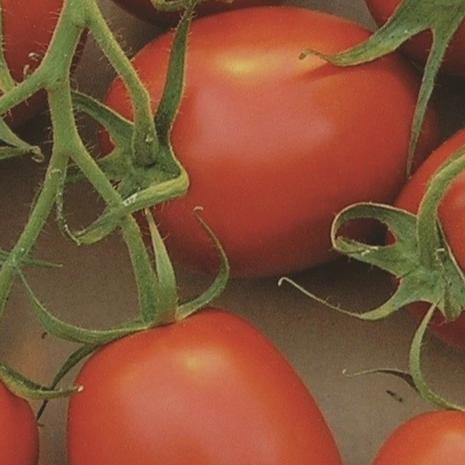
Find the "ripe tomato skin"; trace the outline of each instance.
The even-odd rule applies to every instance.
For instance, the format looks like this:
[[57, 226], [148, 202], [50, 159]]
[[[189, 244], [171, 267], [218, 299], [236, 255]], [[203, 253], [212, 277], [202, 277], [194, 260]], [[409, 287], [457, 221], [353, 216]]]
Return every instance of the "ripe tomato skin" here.
[[[54, 30], [63, 5], [63, 0], [43, 0], [39, 1], [21, 0], [1, 0], [4, 41], [4, 47], [6, 60], [13, 78], [18, 82], [23, 80], [24, 76], [34, 70], [39, 64], [46, 51]], [[45, 103], [45, 93], [39, 93], [31, 98], [27, 103], [19, 105], [10, 114], [7, 121], [14, 126], [19, 126], [36, 114], [42, 109]]]
[[[465, 129], [458, 132], [433, 152], [418, 170], [401, 192], [396, 202], [397, 206], [413, 213], [417, 212], [421, 201], [425, 193], [428, 184], [433, 175], [452, 154], [465, 144]], [[463, 233], [465, 226], [465, 173], [463, 173], [452, 184], [442, 201], [439, 214], [441, 223], [448, 242], [460, 267], [465, 271], [465, 244], [463, 240]], [[450, 345], [460, 348], [465, 348], [465, 313], [454, 322], [445, 324], [444, 319], [438, 315], [432, 323], [432, 328], [435, 334]], [[427, 305], [423, 303], [417, 303], [409, 307], [416, 317], [421, 317], [427, 309]]]
[[[366, 38], [369, 33], [355, 24], [329, 15], [292, 7], [261, 7], [211, 16], [194, 22], [190, 36], [185, 93], [172, 135], [172, 143], [178, 157], [190, 174], [191, 186], [185, 197], [167, 203], [157, 210], [157, 218], [171, 253], [178, 261], [210, 272], [216, 269], [216, 252], [191, 211], [198, 206], [204, 207], [203, 216], [223, 244], [231, 262], [232, 273], [237, 276], [276, 275], [298, 271], [332, 259], [329, 231], [334, 215], [349, 204], [364, 200], [392, 202], [403, 182], [411, 119], [415, 103], [418, 83], [416, 77], [401, 59], [391, 56], [370, 64], [347, 69], [336, 68], [315, 57], [299, 60], [300, 51], [309, 47], [329, 53], [344, 49]], [[172, 34], [161, 37], [145, 47], [135, 58], [134, 63], [153, 98], [154, 108], [160, 99]], [[131, 106], [122, 82], [116, 80], [107, 96], [107, 104], [126, 116], [131, 118]], [[435, 119], [430, 113], [420, 150], [434, 146], [437, 134]], [[101, 150], [107, 154], [113, 145], [103, 133]]]
[[[180, 17], [180, 13], [172, 12], [174, 13], [158, 11], [154, 8], [150, 0], [115, 0], [113, 1], [129, 12], [143, 20], [151, 22], [160, 25], [174, 25]], [[279, 0], [243, 0], [225, 1], [209, 0], [200, 3], [196, 9], [196, 14], [201, 16], [248, 7], [277, 4], [282, 2]]]
[[[465, 43], [465, 26], [461, 25], [455, 35], [449, 46], [441, 69], [448, 74], [465, 76], [465, 48], [463, 44]], [[431, 48], [431, 33], [428, 32], [420, 34], [409, 41], [405, 46], [406, 53], [414, 59], [422, 63], [425, 63], [429, 52]], [[392, 14], [401, 2], [401, 0], [365, 0], [374, 18], [379, 25], [384, 24]]]
[[13, 394], [0, 381], [0, 463], [3, 465], [37, 465], [38, 459], [38, 430], [35, 418], [31, 408], [26, 401], [17, 397]]
[[372, 464], [374, 465], [463, 465], [465, 454], [465, 413], [456, 411], [442, 411], [427, 413], [414, 418], [397, 429], [383, 446]]
[[70, 465], [187, 465], [341, 465], [341, 460], [332, 436], [314, 400], [288, 363], [266, 338], [241, 318], [220, 310], [207, 309], [181, 322], [133, 335], [111, 344], [96, 354], [85, 365], [76, 380], [85, 390], [71, 398], [68, 419], [68, 453]]

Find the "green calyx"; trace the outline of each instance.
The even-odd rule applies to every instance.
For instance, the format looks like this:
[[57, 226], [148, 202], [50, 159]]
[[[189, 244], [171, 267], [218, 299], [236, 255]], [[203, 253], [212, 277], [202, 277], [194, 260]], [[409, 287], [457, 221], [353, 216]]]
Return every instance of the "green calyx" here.
[[465, 17], [465, 0], [403, 0], [391, 18], [366, 41], [348, 50], [332, 55], [322, 54], [316, 50], [307, 50], [302, 53], [301, 58], [305, 58], [308, 54], [315, 54], [334, 65], [344, 67], [354, 66], [373, 61], [396, 50], [411, 38], [424, 31], [431, 31], [433, 39], [428, 59], [425, 68], [412, 123], [412, 129], [406, 170], [407, 176], [411, 174], [416, 147], [420, 136], [423, 123], [439, 70], [448, 46], [454, 35]]
[[48, 400], [65, 397], [81, 391], [81, 387], [75, 386], [59, 389], [46, 387], [33, 382], [18, 372], [3, 364], [0, 364], [0, 381], [13, 393], [19, 397], [26, 399], [37, 400]]
[[[380, 268], [395, 277], [398, 284], [394, 293], [386, 302], [374, 309], [359, 313], [344, 309], [306, 290], [288, 278], [282, 278], [279, 283], [288, 282], [313, 299], [343, 314], [367, 321], [377, 321], [385, 318], [413, 303], [422, 302], [429, 304], [430, 308], [422, 320], [412, 341], [409, 359], [410, 373], [408, 377], [423, 398], [437, 407], [461, 410], [465, 408], [449, 401], [434, 393], [425, 380], [421, 367], [421, 353], [427, 328], [435, 313], [439, 311], [447, 322], [454, 322], [465, 311], [465, 278], [452, 253], [437, 220], [438, 206], [448, 186], [454, 179], [453, 172], [461, 172], [459, 164], [465, 165], [465, 155], [448, 164], [435, 177], [421, 205], [419, 217], [391, 206], [371, 203], [362, 203], [350, 206], [337, 215], [333, 223], [331, 234], [333, 248], [338, 252], [358, 261]], [[351, 220], [375, 219], [385, 225], [393, 238], [393, 242], [387, 245], [372, 245], [341, 236], [338, 232]], [[428, 231], [433, 240], [428, 241], [423, 231]], [[389, 374], [399, 375], [396, 370], [389, 370]], [[386, 373], [386, 369], [370, 371]], [[404, 380], [406, 375], [402, 372], [401, 376]]]
[[[131, 334], [181, 320], [207, 305], [220, 294], [225, 287], [229, 276], [229, 266], [223, 248], [198, 213], [194, 212], [217, 248], [220, 258], [220, 268], [217, 276], [206, 291], [189, 302], [179, 302], [174, 270], [150, 209], [161, 202], [184, 195], [189, 187], [188, 175], [177, 159], [170, 142], [171, 130], [178, 111], [184, 87], [185, 63], [189, 29], [196, 4], [194, 0], [175, 2], [186, 9], [175, 32], [164, 93], [154, 117], [149, 93], [109, 28], [95, 0], [68, 0], [64, 4], [52, 41], [39, 67], [18, 84], [12, 80], [2, 49], [0, 56], [0, 116], [41, 90], [47, 91], [53, 132], [53, 146], [44, 180], [33, 205], [27, 224], [10, 252], [0, 251], [0, 317], [4, 310], [15, 278], [19, 277], [29, 297], [35, 314], [47, 332], [59, 338], [79, 344], [79, 348], [69, 357], [48, 389], [37, 385], [5, 366], [0, 366], [0, 379], [13, 391], [24, 397], [46, 399], [74, 393], [78, 388], [57, 390], [56, 386], [72, 367], [104, 345]], [[92, 244], [103, 239], [116, 230], [120, 231], [127, 246], [137, 285], [139, 304], [137, 316], [123, 325], [101, 330], [88, 329], [67, 323], [54, 316], [41, 302], [29, 284], [21, 266], [56, 266], [30, 258], [31, 252], [54, 208], [59, 226], [64, 234], [78, 245]], [[85, 29], [90, 33], [126, 86], [134, 108], [134, 121], [127, 120], [93, 98], [73, 90], [70, 76], [73, 57]], [[65, 190], [68, 183], [86, 179], [104, 201], [107, 206], [98, 219], [84, 230], [73, 231], [65, 216]], [[81, 138], [76, 121], [77, 112], [85, 113], [106, 129], [115, 145], [113, 152], [97, 162]], [[0, 118], [0, 159], [30, 154], [34, 160], [45, 161], [41, 149], [22, 140]], [[152, 251], [148, 250], [133, 213], [144, 210], [152, 239]], [[159, 1], [160, 5], [171, 8], [173, 2]]]
[[[288, 282], [313, 299], [341, 313], [367, 321], [376, 321], [387, 317], [412, 303], [423, 302], [430, 306], [419, 326], [412, 341], [409, 358], [410, 374], [393, 369], [370, 370], [361, 374], [382, 373], [400, 377], [416, 388], [423, 398], [439, 408], [465, 410], [462, 406], [444, 399], [431, 389], [423, 374], [421, 364], [421, 353], [426, 331], [435, 314], [439, 311], [446, 322], [454, 322], [465, 311], [465, 277], [448, 244], [439, 220], [439, 206], [450, 185], [465, 169], [465, 147], [455, 153], [432, 178], [416, 216], [391, 206], [372, 203], [362, 203], [350, 206], [337, 215], [332, 226], [331, 237], [333, 248], [339, 253], [356, 260], [381, 269], [389, 273], [396, 279], [397, 288], [389, 299], [377, 308], [358, 313], [343, 309], [308, 291], [289, 279], [283, 277], [279, 283]], [[332, 55], [325, 55], [313, 50], [303, 51], [301, 59], [312, 53], [337, 66], [354, 66], [375, 60], [396, 50], [407, 41], [419, 33], [430, 30], [433, 38], [431, 50], [425, 68], [413, 120], [407, 165], [407, 176], [411, 173], [415, 151], [436, 79], [448, 45], [465, 17], [465, 0], [403, 0], [389, 20], [366, 41], [348, 50]], [[365, 219], [375, 220], [384, 224], [393, 237], [393, 241], [387, 245], [374, 245], [361, 242], [343, 236], [339, 233], [347, 222]]]

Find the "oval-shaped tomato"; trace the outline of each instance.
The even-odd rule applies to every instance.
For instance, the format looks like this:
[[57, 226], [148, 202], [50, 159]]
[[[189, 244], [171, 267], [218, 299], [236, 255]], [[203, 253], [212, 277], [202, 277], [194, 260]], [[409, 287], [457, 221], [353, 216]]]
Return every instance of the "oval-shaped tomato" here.
[[[21, 0], [1, 0], [1, 7], [4, 41], [4, 51], [6, 60], [13, 77], [17, 82], [21, 81], [39, 65], [46, 51], [52, 36], [63, 5], [63, 0], [43, 0], [39, 1]], [[10, 113], [8, 120], [14, 127], [22, 124], [42, 109], [45, 103], [45, 94], [37, 94], [26, 103], [19, 106]], [[2, 86], [0, 81], [0, 92]]]
[[[244, 276], [274, 275], [292, 272], [327, 261], [333, 257], [329, 237], [330, 226], [335, 214], [351, 203], [365, 200], [389, 202], [395, 198], [404, 178], [408, 142], [418, 83], [410, 68], [398, 57], [390, 56], [376, 62], [352, 68], [337, 68], [314, 56], [301, 60], [298, 55], [308, 47], [328, 53], [336, 52], [367, 38], [370, 33], [347, 20], [308, 10], [290, 7], [261, 7], [211, 16], [194, 22], [190, 36], [185, 93], [172, 134], [172, 142], [176, 153], [190, 175], [191, 187], [184, 198], [169, 202], [157, 211], [157, 217], [171, 253], [180, 261], [210, 271], [216, 268], [216, 252], [192, 213], [196, 206], [204, 207], [203, 216], [223, 244], [230, 260], [233, 274]], [[134, 64], [152, 96], [155, 108], [162, 92], [172, 35], [167, 34], [147, 45], [135, 58]], [[115, 81], [109, 92], [106, 103], [127, 117], [131, 117], [131, 106], [122, 81]], [[436, 138], [435, 123], [429, 117], [421, 150], [432, 146]], [[104, 135], [102, 144], [103, 152], [111, 151], [111, 144]]]
[[372, 465], [463, 465], [465, 456], [465, 416], [464, 412], [444, 411], [442, 412], [431, 412], [416, 417], [398, 428], [383, 446]]
[[341, 465], [341, 460], [333, 438], [313, 398], [288, 363], [266, 338], [241, 318], [223, 311], [209, 309], [180, 322], [133, 335], [106, 346], [87, 361], [77, 379], [84, 390], [71, 398], [68, 421], [68, 448], [70, 465], [284, 465]]
[[[150, 0], [113, 0], [126, 10], [139, 18], [156, 24], [163, 25], [175, 24], [180, 17], [180, 13], [172, 13], [156, 10]], [[205, 15], [249, 7], [265, 5], [279, 4], [283, 0], [235, 0], [231, 1], [211, 0], [200, 2], [196, 9], [196, 15]]]
[[[454, 38], [449, 45], [442, 67], [442, 70], [450, 74], [465, 76], [465, 26], [461, 25]], [[422, 33], [410, 40], [405, 46], [405, 50], [411, 57], [420, 62], [425, 63], [431, 47], [432, 38], [430, 33]], [[401, 0], [365, 0], [374, 18], [379, 25], [384, 24], [392, 15], [395, 10], [401, 2]]]
[[13, 394], [0, 381], [0, 463], [3, 465], [37, 465], [39, 445], [38, 430], [35, 418], [30, 405], [24, 400], [19, 398]]
[[[465, 144], [465, 130], [462, 130], [449, 139], [436, 150], [422, 165], [404, 188], [396, 202], [397, 206], [413, 213], [417, 212], [421, 201], [425, 193], [428, 184], [433, 175], [452, 154]], [[463, 239], [463, 231], [465, 231], [465, 173], [462, 173], [453, 183], [447, 192], [440, 206], [440, 220], [448, 242], [461, 268], [465, 271], [465, 243]], [[438, 315], [432, 325], [433, 331], [442, 339], [453, 346], [465, 348], [465, 313], [456, 321], [448, 324]], [[423, 315], [427, 307], [423, 302], [410, 306], [417, 317]]]

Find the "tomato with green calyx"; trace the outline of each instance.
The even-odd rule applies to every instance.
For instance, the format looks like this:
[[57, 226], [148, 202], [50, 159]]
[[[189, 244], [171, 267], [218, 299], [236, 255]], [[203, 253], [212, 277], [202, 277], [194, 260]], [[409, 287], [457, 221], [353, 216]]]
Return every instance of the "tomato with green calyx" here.
[[437, 411], [423, 414], [412, 419], [396, 430], [383, 446], [372, 464], [374, 465], [463, 465], [465, 454], [465, 413], [454, 411]]
[[[47, 49], [57, 23], [63, 4], [63, 0], [43, 0], [39, 1], [19, 0], [1, 0], [0, 5], [3, 30], [3, 38], [5, 59], [11, 73], [11, 77], [17, 82], [21, 81], [39, 65]], [[36, 114], [44, 107], [46, 96], [42, 93], [34, 96], [25, 103], [18, 106], [10, 113], [7, 119], [13, 126], [19, 126]], [[6, 87], [2, 76], [0, 80], [0, 90], [4, 91]]]
[[25, 400], [21, 399], [10, 392], [1, 381], [0, 384], [0, 463], [3, 465], [37, 465], [38, 459], [38, 430], [35, 418], [32, 410], [29, 404]]
[[[413, 213], [417, 212], [429, 182], [433, 176], [450, 157], [461, 147], [465, 144], [465, 130], [462, 130], [449, 139], [436, 150], [422, 165], [404, 188], [396, 202], [396, 206]], [[463, 240], [463, 231], [465, 231], [465, 173], [455, 179], [443, 198], [439, 211], [440, 219], [445, 236], [461, 269], [465, 271], [465, 244]], [[454, 322], [446, 323], [441, 315], [437, 313], [431, 327], [435, 334], [453, 346], [465, 348], [465, 315], [463, 314]], [[416, 315], [423, 315], [428, 306], [419, 302], [410, 307]]]
[[[279, 275], [304, 269], [333, 259], [329, 235], [332, 219], [343, 207], [358, 201], [393, 202], [404, 180], [411, 122], [418, 88], [418, 78], [400, 57], [390, 56], [369, 64], [347, 69], [333, 67], [314, 55], [300, 60], [300, 54], [306, 47], [332, 54], [366, 39], [370, 33], [350, 21], [325, 14], [293, 7], [262, 7], [215, 15], [195, 21], [191, 28], [184, 95], [171, 138], [176, 155], [189, 173], [191, 185], [186, 197], [168, 202], [156, 210], [157, 218], [172, 256], [179, 261], [211, 272], [216, 266], [215, 251], [192, 213], [195, 207], [203, 206], [203, 216], [224, 246], [234, 275], [247, 276]], [[147, 45], [135, 58], [133, 63], [151, 94], [155, 109], [162, 93], [172, 35], [168, 33]], [[106, 103], [127, 117], [131, 117], [131, 105], [123, 84], [117, 79], [108, 93]], [[436, 143], [437, 134], [435, 117], [429, 114], [418, 153], [423, 154]], [[113, 148], [109, 137], [102, 133], [102, 151], [107, 153]]]
[[[465, 43], [465, 26], [462, 25], [458, 30], [453, 40], [449, 45], [447, 52], [444, 58], [444, 62], [442, 66], [442, 70], [450, 74], [465, 76], [465, 48], [463, 44]], [[414, 59], [420, 62], [424, 63], [426, 60], [431, 48], [432, 38], [431, 33], [426, 32], [419, 35], [411, 39], [405, 46], [405, 52]], [[401, 0], [365, 0], [374, 18], [379, 25], [383, 24], [389, 19], [401, 2]]]
[[[175, 24], [180, 17], [180, 13], [157, 10], [153, 5], [151, 0], [115, 0], [113, 1], [129, 12], [143, 20], [155, 23], [161, 25]], [[196, 9], [198, 15], [205, 15], [249, 7], [265, 5], [269, 5], [281, 3], [281, 0], [238, 0], [228, 1], [208, 0], [200, 3]]]
[[68, 452], [70, 465], [155, 465], [309, 465], [341, 465], [341, 460], [333, 438], [313, 398], [288, 363], [266, 338], [244, 320], [224, 311], [208, 309], [179, 322], [135, 334], [110, 344], [100, 350], [86, 362], [77, 380], [84, 390], [71, 398], [68, 419]]

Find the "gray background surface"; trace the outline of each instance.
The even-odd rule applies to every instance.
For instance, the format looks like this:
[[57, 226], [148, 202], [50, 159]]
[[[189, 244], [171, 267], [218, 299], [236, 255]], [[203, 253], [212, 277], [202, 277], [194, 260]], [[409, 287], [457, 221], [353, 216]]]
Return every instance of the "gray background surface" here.
[[[415, 326], [407, 314], [400, 314], [387, 321], [373, 324], [363, 323], [336, 314], [305, 298], [290, 287], [277, 288], [276, 278], [251, 281], [237, 280], [232, 282], [220, 301], [221, 305], [248, 318], [274, 341], [285, 354], [316, 397], [336, 437], [346, 465], [368, 465], [385, 437], [404, 420], [430, 408], [402, 383], [389, 377], [375, 376], [350, 379], [341, 374], [345, 368], [350, 372], [375, 367], [391, 367], [406, 368], [408, 346]], [[43, 235], [39, 245], [39, 256], [65, 264], [60, 271], [34, 271], [30, 273], [32, 284], [48, 307], [63, 318], [86, 326], [105, 327], [128, 316], [135, 303], [135, 290], [123, 243], [117, 236], [93, 248], [76, 249], [62, 238], [52, 222]], [[31, 316], [30, 306], [21, 287], [17, 285], [10, 301], [6, 318], [0, 328], [0, 357], [35, 379], [47, 382], [73, 347], [69, 344], [42, 336], [42, 330]], [[299, 282], [318, 293], [351, 308], [368, 308], [381, 302], [389, 294], [389, 280], [379, 272], [341, 261], [295, 276]], [[28, 213], [31, 199], [44, 172], [43, 168], [25, 160], [3, 163], [0, 172], [0, 246], [7, 248], [13, 244]], [[453, 352], [435, 340], [428, 344], [425, 366], [435, 387], [453, 398], [465, 402], [465, 356]], [[43, 418], [41, 465], [66, 464], [64, 446], [66, 401], [54, 401]], [[102, 3], [116, 31], [120, 32], [129, 50], [136, 50], [157, 33], [153, 27], [139, 22], [123, 13], [109, 1]], [[101, 94], [112, 76], [108, 68], [90, 41], [77, 73], [77, 79], [82, 89]], [[342, 1], [312, 0], [302, 4], [348, 16], [366, 24], [371, 24], [362, 0]], [[94, 194], [72, 190], [68, 199], [73, 224], [83, 224], [95, 217], [98, 206]], [[450, 97], [461, 84], [451, 79], [442, 84], [440, 100], [443, 112], [448, 115], [448, 131], [456, 125], [460, 99]], [[204, 287], [208, 280], [183, 272], [180, 277], [186, 295]], [[30, 129], [40, 137], [51, 138], [41, 118]], [[395, 399], [386, 391], [394, 391], [400, 398]], [[95, 69], [102, 73], [96, 78]]]

